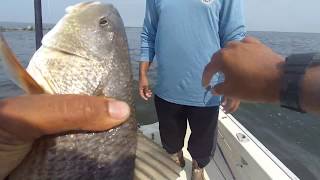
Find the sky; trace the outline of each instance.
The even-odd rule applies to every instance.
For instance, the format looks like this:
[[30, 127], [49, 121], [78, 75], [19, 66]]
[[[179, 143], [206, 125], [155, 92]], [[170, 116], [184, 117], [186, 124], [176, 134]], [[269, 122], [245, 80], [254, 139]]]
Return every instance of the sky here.
[[[248, 31], [270, 31], [293, 32], [311, 32], [320, 33], [320, 0], [244, 0], [245, 8], [246, 23]], [[13, 22], [33, 22], [33, 0], [1, 0], [0, 9], [0, 21]], [[123, 19], [126, 26], [137, 27], [142, 26], [145, 8], [145, 0], [101, 0], [99, 1], [112, 3], [117, 7]], [[64, 15], [65, 9], [68, 6], [84, 0], [42, 0], [43, 8], [43, 21], [46, 23], [55, 23]]]

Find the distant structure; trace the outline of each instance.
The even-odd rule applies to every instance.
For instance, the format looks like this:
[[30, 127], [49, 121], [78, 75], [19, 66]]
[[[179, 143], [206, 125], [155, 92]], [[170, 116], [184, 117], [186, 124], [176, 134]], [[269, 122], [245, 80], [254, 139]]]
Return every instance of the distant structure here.
[[30, 25], [22, 29], [24, 31], [34, 31], [34, 27]]
[[[33, 25], [28, 25], [24, 27], [10, 27], [0, 26], [0, 32], [18, 31], [35, 31], [35, 29]], [[53, 25], [49, 24], [47, 26], [46, 24], [43, 28], [44, 31], [48, 31], [52, 29]]]

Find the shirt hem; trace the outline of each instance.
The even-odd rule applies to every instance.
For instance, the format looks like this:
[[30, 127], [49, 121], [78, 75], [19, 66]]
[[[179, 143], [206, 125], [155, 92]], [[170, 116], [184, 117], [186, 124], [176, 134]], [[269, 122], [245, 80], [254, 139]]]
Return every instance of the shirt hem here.
[[155, 95], [171, 103], [182, 105], [190, 106], [199, 107], [213, 107], [220, 106], [220, 102], [218, 103], [207, 104], [201, 103], [192, 102], [183, 100], [178, 100], [166, 97], [163, 96], [158, 94], [159, 93], [155, 93]]

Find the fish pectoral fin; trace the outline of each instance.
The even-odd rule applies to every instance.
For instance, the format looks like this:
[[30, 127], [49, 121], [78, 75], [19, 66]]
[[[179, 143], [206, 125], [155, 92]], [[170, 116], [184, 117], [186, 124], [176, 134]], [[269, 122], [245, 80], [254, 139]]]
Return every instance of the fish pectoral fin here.
[[179, 174], [181, 169], [158, 144], [155, 143], [145, 136], [140, 132], [138, 132], [138, 141], [136, 153], [135, 168], [134, 172], [135, 174], [135, 179], [171, 179], [176, 179], [180, 176]]
[[20, 63], [18, 59], [12, 51], [8, 45], [2, 33], [0, 33], [0, 55], [1, 53], [3, 57], [2, 59], [4, 71], [5, 70], [9, 76], [15, 83], [17, 85], [29, 94], [40, 94], [45, 93], [45, 91], [28, 73], [23, 67]]

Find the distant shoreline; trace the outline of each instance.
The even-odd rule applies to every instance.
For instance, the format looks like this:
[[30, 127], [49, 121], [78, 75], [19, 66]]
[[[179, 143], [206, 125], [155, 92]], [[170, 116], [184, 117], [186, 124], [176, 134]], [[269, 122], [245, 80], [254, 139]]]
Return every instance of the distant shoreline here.
[[[21, 31], [33, 31], [35, 30], [34, 25], [33, 23], [28, 23], [10, 22], [0, 22], [0, 32], [4, 32]], [[43, 26], [43, 30], [47, 31], [52, 29], [54, 26], [54, 24], [48, 24], [44, 23]]]
[[[32, 26], [23, 27], [17, 28], [9, 28], [1, 26], [0, 27], [0, 32], [7, 32], [22, 31], [35, 31], [34, 27]], [[43, 28], [44, 31], [48, 31], [52, 29], [53, 28]]]
[[[0, 32], [4, 32], [23, 31], [34, 31], [34, 24], [31, 22], [8, 22], [0, 21]], [[281, 33], [294, 33], [311, 34], [320, 34], [320, 32], [294, 32], [276, 31], [270, 31], [254, 30], [250, 30], [249, 33], [250, 35], [250, 32], [262, 32]], [[43, 25], [43, 29], [44, 31], [48, 31], [52, 29], [55, 25], [56, 24], [47, 23], [49, 24], [45, 23]], [[141, 27], [127, 26], [124, 28], [143, 28]]]
[[[18, 27], [9, 27], [1, 26], [0, 24], [0, 32], [8, 32], [23, 31], [28, 31], [32, 32], [36, 30], [35, 29], [34, 26], [28, 25], [30, 26]], [[46, 31], [50, 31], [53, 27], [53, 26], [51, 27], [43, 27], [43, 30]], [[124, 27], [129, 29], [132, 28], [143, 28], [141, 27]]]
[[[7, 32], [22, 31], [35, 31], [35, 30], [34, 26], [28, 25], [30, 26], [20, 27], [5, 27], [0, 25], [0, 32]], [[53, 27], [53, 26], [51, 27], [43, 27], [43, 30], [46, 31], [50, 31]], [[127, 28], [143, 28], [141, 27], [124, 27]]]
[[[10, 22], [0, 22], [0, 32], [6, 32], [23, 31], [35, 31], [34, 24], [32, 23], [28, 23]], [[43, 25], [43, 29], [44, 31], [48, 31], [52, 29], [55, 25], [56, 24], [48, 24], [44, 23]], [[124, 28], [143, 28], [141, 27], [136, 27], [128, 26]]]

